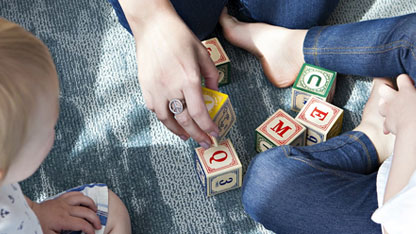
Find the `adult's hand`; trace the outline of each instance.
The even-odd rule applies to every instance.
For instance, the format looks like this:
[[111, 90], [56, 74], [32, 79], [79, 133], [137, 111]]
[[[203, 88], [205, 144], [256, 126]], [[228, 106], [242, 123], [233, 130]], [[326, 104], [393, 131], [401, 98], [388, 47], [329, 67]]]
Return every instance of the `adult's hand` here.
[[[203, 99], [201, 87], [201, 75], [204, 76], [207, 88], [218, 90], [218, 72], [208, 53], [197, 37], [192, 33], [176, 12], [169, 0], [119, 0], [134, 35], [136, 43], [136, 55], [138, 66], [138, 76], [143, 95], [147, 108], [155, 112], [158, 119], [171, 131], [185, 140], [190, 136], [202, 146], [206, 148], [212, 144], [208, 134], [217, 137], [219, 129], [212, 120], [209, 115]], [[182, 113], [175, 116], [169, 111], [168, 101], [175, 98], [182, 99], [186, 101], [186, 108]]]

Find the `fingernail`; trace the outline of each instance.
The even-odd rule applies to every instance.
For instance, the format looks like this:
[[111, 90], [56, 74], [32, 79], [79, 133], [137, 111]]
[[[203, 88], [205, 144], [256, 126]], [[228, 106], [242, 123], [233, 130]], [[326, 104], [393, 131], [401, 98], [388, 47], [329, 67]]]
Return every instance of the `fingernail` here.
[[212, 136], [218, 138], [219, 136], [218, 132], [213, 131], [209, 134]]
[[205, 149], [209, 149], [210, 148], [210, 144], [209, 144], [205, 142], [199, 142], [200, 146], [204, 148]]
[[180, 135], [180, 138], [185, 141], [189, 138], [190, 137], [188, 137], [184, 135]]

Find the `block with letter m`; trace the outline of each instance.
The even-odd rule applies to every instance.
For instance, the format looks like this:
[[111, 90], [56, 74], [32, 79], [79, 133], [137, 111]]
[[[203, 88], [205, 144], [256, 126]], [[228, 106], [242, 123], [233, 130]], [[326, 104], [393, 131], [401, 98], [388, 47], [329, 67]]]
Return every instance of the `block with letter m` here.
[[272, 147], [284, 145], [302, 146], [305, 144], [306, 128], [300, 124], [288, 114], [280, 109], [270, 117], [256, 129], [256, 152], [262, 152]]

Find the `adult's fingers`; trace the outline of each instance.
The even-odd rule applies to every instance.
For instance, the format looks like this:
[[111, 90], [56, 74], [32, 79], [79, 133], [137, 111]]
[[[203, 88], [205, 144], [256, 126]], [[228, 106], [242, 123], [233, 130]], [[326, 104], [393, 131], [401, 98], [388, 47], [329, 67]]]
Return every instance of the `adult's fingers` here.
[[219, 131], [218, 126], [214, 123], [209, 114], [206, 106], [204, 101], [202, 92], [201, 85], [197, 84], [190, 84], [187, 88], [183, 90], [188, 109], [189, 114], [195, 122], [204, 132], [209, 134], [215, 137], [218, 137]]
[[183, 112], [175, 116], [175, 118], [180, 125], [189, 133], [189, 135], [203, 147], [205, 148], [209, 148], [211, 144], [211, 142], [209, 138], [205, 132], [196, 124], [194, 120], [189, 113], [189, 108], [185, 108]]
[[201, 75], [204, 77], [205, 81], [205, 86], [210, 89], [212, 89], [218, 91], [218, 86], [219, 72], [214, 63], [210, 57], [206, 49], [201, 45], [199, 49], [198, 60], [199, 67]]
[[[157, 117], [170, 131], [179, 136], [182, 140], [186, 140], [188, 139], [190, 134], [177, 122], [170, 111], [168, 106], [170, 101], [166, 99], [164, 95], [160, 95], [157, 100], [158, 101], [155, 102], [159, 104], [155, 106], [155, 112]], [[178, 99], [181, 99], [181, 96], [177, 96]]]

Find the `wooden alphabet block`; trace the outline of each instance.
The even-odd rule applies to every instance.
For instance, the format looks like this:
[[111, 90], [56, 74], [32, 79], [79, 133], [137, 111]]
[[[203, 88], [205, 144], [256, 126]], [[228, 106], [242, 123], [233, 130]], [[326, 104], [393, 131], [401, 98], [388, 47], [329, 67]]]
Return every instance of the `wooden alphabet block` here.
[[331, 102], [335, 91], [336, 81], [336, 72], [305, 63], [302, 67], [294, 84], [292, 88], [291, 109], [295, 111], [300, 111], [306, 102], [310, 98], [308, 97], [314, 96], [324, 101]]
[[211, 58], [216, 66], [219, 72], [219, 78], [218, 82], [219, 86], [221, 86], [230, 83], [230, 60], [225, 52], [218, 39], [216, 37], [201, 42], [207, 49], [208, 53], [209, 53]]
[[196, 153], [195, 156], [196, 170], [202, 185], [207, 196], [211, 196], [230, 190], [241, 187], [242, 183], [242, 165], [230, 140], [228, 139], [219, 144], [217, 147], [212, 147], [206, 150], [201, 147], [195, 149]]
[[337, 135], [339, 135], [342, 129], [343, 114], [343, 110], [335, 106], [320, 99], [312, 96], [301, 110], [295, 119], [302, 124], [307, 128], [306, 145], [311, 145], [319, 143], [331, 138]]
[[225, 137], [229, 131], [236, 120], [236, 116], [232, 106], [230, 100], [226, 94], [219, 92], [203, 87], [202, 86], [202, 91], [205, 104], [208, 110], [210, 116], [217, 125], [219, 129], [219, 134], [218, 141], [221, 142]]
[[276, 146], [285, 145], [301, 146], [305, 145], [306, 128], [300, 124], [288, 114], [280, 109], [270, 117], [262, 124], [256, 129], [256, 151], [260, 153], [268, 149]]

